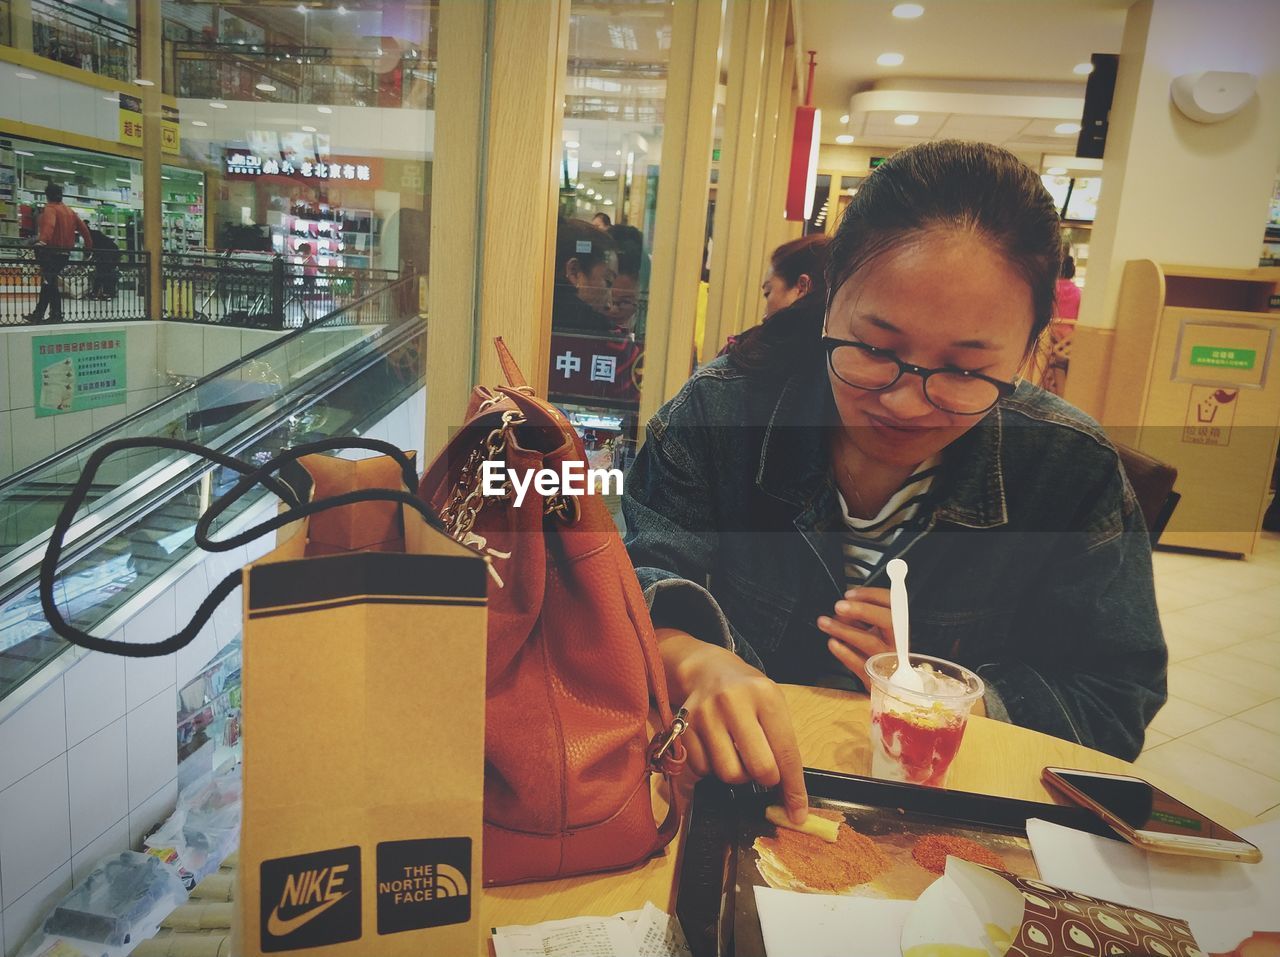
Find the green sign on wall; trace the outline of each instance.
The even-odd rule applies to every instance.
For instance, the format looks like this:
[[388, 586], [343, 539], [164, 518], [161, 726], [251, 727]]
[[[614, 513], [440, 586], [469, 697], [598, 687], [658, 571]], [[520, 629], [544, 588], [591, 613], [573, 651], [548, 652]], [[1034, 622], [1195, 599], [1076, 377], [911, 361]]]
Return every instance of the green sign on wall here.
[[1192, 346], [1190, 364], [1194, 366], [1249, 370], [1254, 368], [1257, 355], [1256, 350], [1250, 349], [1212, 347], [1208, 346]]
[[40, 417], [126, 403], [126, 331], [119, 329], [107, 331], [32, 337], [32, 359], [35, 416]]

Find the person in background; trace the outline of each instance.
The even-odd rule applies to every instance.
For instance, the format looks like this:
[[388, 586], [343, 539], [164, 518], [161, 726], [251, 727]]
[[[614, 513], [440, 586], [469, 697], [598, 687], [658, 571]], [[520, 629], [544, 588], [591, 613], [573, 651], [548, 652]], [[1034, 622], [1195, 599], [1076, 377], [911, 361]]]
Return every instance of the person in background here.
[[829, 248], [827, 300], [804, 297], [739, 339], [731, 353], [701, 368], [653, 418], [624, 488], [625, 543], [649, 604], [673, 704], [690, 712], [684, 741], [692, 770], [731, 782], [778, 786], [794, 821], [808, 808], [801, 755], [780, 682], [864, 689], [867, 658], [895, 647], [885, 567], [896, 556], [910, 561], [911, 650], [964, 664], [986, 683], [978, 712], [1131, 760], [1143, 749], [1144, 730], [1166, 699], [1167, 651], [1157, 613], [1148, 532], [1115, 448], [1097, 422], [1019, 376], [1052, 314], [1061, 254], [1058, 212], [1038, 176], [1009, 152], [986, 144], [939, 140], [899, 151], [868, 177], [851, 203]]
[[121, 255], [118, 245], [110, 236], [96, 228], [89, 228], [89, 235], [92, 241], [91, 261], [93, 266], [87, 298], [97, 300], [113, 300], [117, 293]]
[[643, 248], [643, 235], [637, 227], [619, 223], [606, 229], [617, 246], [617, 273], [611, 289], [610, 304], [605, 313], [617, 332], [626, 335], [638, 330], [637, 312], [639, 304], [639, 289], [645, 254]]
[[[830, 238], [826, 234], [818, 233], [787, 242], [776, 248], [770, 258], [770, 265], [761, 284], [765, 307], [763, 322], [767, 322], [777, 313], [807, 296], [813, 296], [815, 302], [825, 302], [827, 288], [825, 275]], [[722, 354], [727, 353], [740, 336], [730, 336]]]
[[1055, 305], [1054, 316], [1058, 319], [1076, 320], [1078, 316], [1081, 294], [1080, 287], [1073, 282], [1076, 271], [1074, 259], [1070, 254], [1064, 254], [1059, 278], [1056, 284]]
[[75, 248], [77, 233], [81, 236], [86, 251], [92, 250], [93, 242], [87, 227], [77, 214], [63, 203], [63, 191], [60, 185], [50, 182], [45, 189], [46, 205], [39, 217], [39, 237], [35, 246], [35, 258], [41, 269], [42, 281], [39, 297], [34, 311], [23, 318], [29, 323], [43, 322], [47, 309], [50, 322], [63, 322], [61, 293], [59, 287], [59, 276], [68, 263], [70, 252]]
[[601, 334], [608, 334], [613, 327], [607, 313], [611, 306], [611, 289], [617, 275], [618, 265], [617, 247], [613, 239], [604, 231], [589, 223], [574, 219], [564, 219], [558, 225], [553, 298], [553, 328], [558, 331]]
[[604, 230], [609, 230], [613, 224], [609, 214], [602, 212], [598, 212], [591, 218], [591, 223], [597, 227]]
[[318, 270], [318, 261], [309, 242], [300, 242], [296, 248], [297, 253], [301, 261], [303, 292], [304, 296], [310, 297], [314, 295], [316, 284], [316, 278]]

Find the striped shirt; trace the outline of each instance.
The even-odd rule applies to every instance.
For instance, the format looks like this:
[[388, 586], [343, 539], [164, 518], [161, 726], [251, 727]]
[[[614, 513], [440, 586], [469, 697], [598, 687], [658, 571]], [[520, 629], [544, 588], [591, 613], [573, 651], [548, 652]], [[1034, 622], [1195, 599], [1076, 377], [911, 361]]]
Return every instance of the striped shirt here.
[[941, 456], [936, 456], [917, 467], [884, 506], [877, 515], [870, 519], [862, 519], [852, 515], [842, 494], [837, 490], [846, 529], [842, 545], [847, 588], [860, 586], [897, 552], [894, 545], [907, 525], [917, 518], [940, 466]]

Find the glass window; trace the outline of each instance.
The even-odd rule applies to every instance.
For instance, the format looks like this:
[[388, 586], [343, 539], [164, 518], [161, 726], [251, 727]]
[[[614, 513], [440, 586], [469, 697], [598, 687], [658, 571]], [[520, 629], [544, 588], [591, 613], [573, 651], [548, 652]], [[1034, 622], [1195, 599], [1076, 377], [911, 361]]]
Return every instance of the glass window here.
[[557, 174], [560, 190], [549, 392], [583, 434], [593, 465], [625, 466], [634, 451], [646, 339], [649, 274], [665, 120], [664, 105], [672, 27], [671, 7], [667, 0], [646, 0], [621, 7], [576, 1], [572, 6], [562, 146]]

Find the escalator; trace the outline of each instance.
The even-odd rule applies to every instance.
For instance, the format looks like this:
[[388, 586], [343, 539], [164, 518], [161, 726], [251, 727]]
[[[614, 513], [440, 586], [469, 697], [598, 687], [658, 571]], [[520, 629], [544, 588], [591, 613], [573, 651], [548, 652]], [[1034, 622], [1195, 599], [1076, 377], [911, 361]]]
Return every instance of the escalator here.
[[[416, 309], [416, 277], [405, 277], [310, 325], [292, 332], [36, 464], [0, 482], [0, 709], [26, 697], [20, 690], [32, 676], [72, 649], [47, 626], [37, 595], [39, 567], [53, 522], [91, 452], [107, 440], [160, 435], [197, 442], [257, 464], [289, 447], [322, 438], [363, 434], [424, 386], [426, 332]], [[193, 539], [195, 523], [213, 497], [236, 482], [238, 473], [172, 450], [140, 449], [115, 455], [103, 466], [68, 531], [56, 596], [65, 617], [79, 628], [108, 637], [198, 560]], [[269, 492], [240, 501], [219, 524], [225, 530], [268, 504]]]

